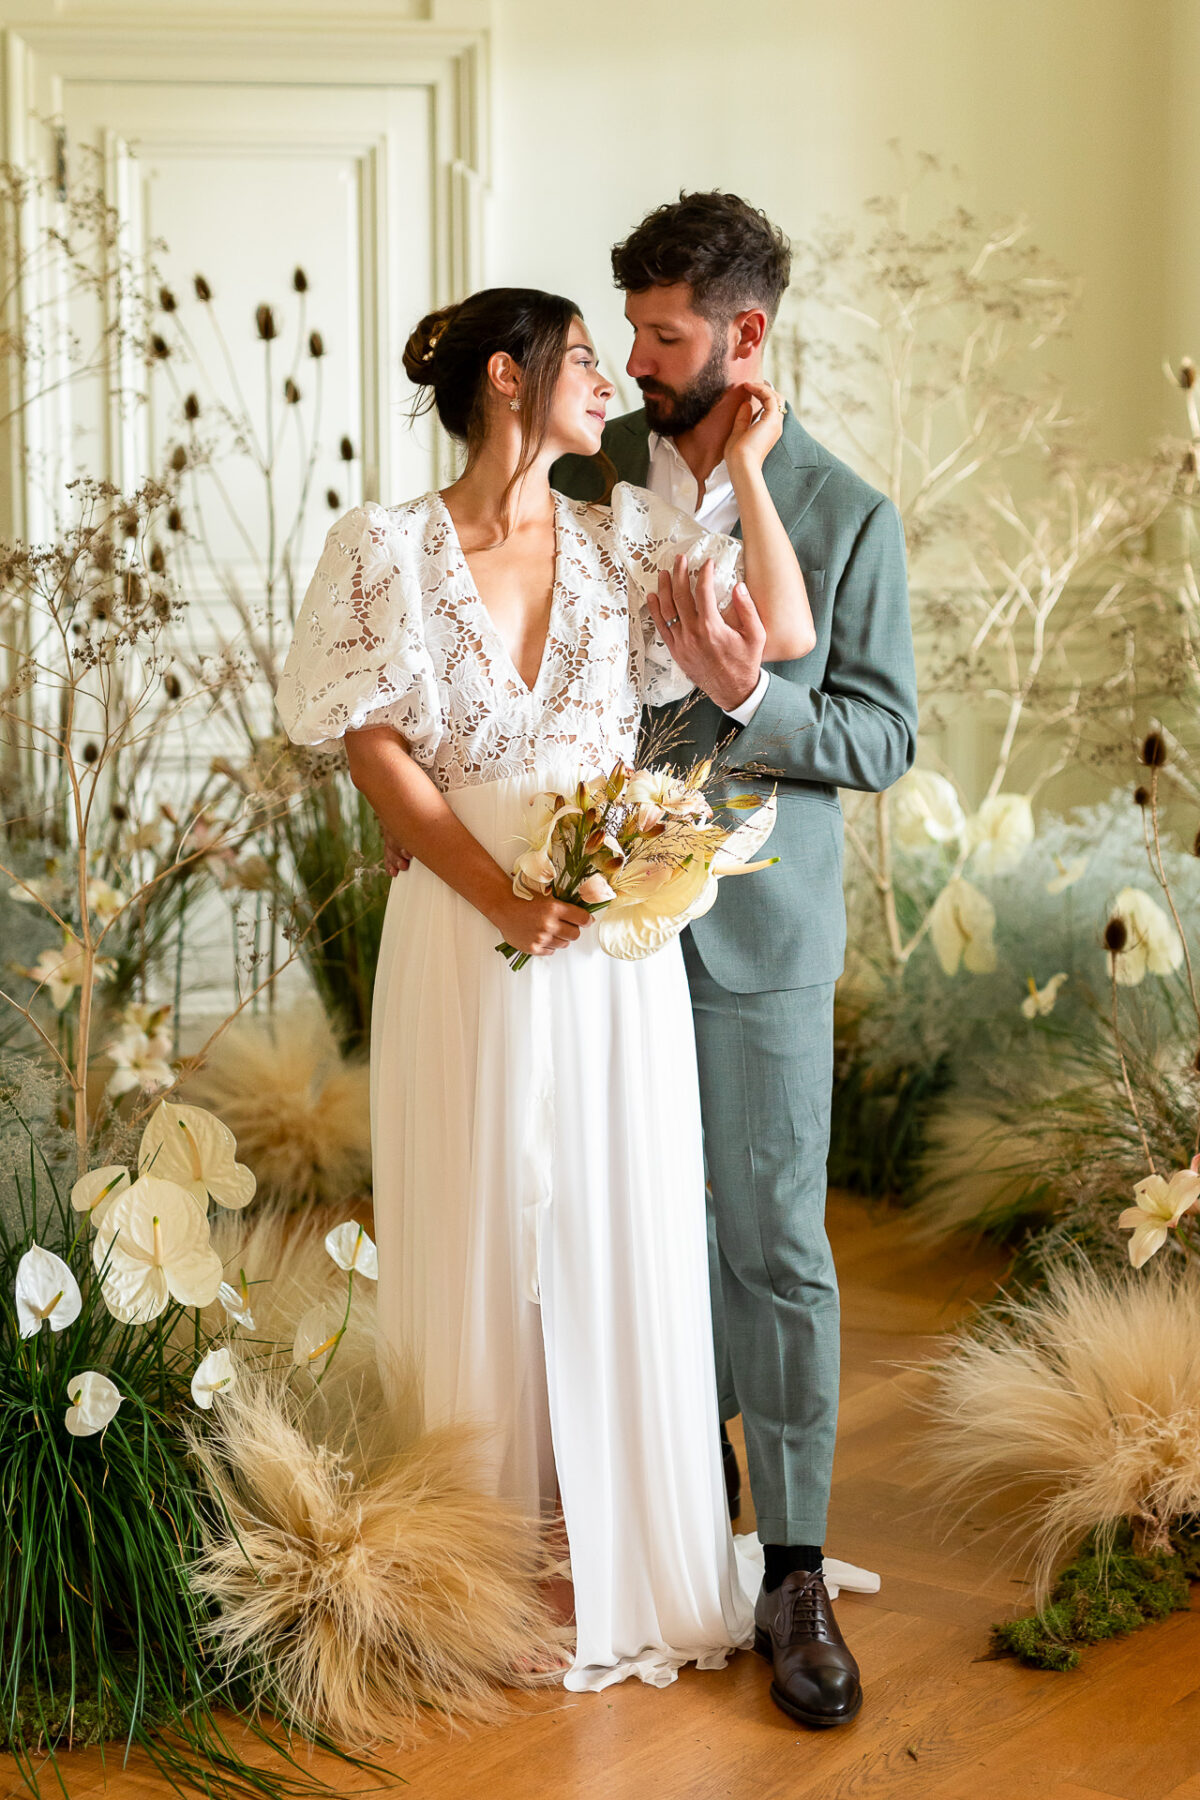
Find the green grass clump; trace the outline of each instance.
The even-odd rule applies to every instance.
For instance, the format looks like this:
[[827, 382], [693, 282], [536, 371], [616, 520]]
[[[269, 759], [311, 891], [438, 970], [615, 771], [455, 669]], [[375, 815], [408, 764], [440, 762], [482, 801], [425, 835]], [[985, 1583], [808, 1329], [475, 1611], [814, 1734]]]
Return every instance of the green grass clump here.
[[1067, 1672], [1080, 1664], [1080, 1647], [1120, 1636], [1189, 1606], [1190, 1581], [1200, 1575], [1200, 1539], [1189, 1535], [1178, 1540], [1178, 1554], [1135, 1554], [1127, 1536], [1105, 1551], [1090, 1536], [1076, 1560], [1062, 1571], [1046, 1604], [1038, 1613], [993, 1626], [994, 1647], [1033, 1668]]

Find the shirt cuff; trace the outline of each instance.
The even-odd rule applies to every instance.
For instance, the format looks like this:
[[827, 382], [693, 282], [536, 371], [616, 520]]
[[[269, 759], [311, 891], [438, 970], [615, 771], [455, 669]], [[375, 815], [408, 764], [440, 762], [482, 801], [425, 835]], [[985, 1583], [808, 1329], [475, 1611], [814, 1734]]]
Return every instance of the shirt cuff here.
[[736, 708], [728, 709], [727, 716], [733, 719], [740, 725], [744, 727], [750, 724], [766, 693], [770, 678], [767, 669], [761, 669], [758, 681], [752, 693]]

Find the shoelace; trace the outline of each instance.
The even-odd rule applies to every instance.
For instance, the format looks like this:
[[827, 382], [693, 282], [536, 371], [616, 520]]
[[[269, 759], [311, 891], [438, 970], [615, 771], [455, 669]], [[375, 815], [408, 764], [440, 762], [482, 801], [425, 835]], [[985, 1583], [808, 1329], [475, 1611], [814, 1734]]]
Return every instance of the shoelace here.
[[815, 1642], [829, 1637], [829, 1622], [826, 1610], [827, 1595], [822, 1578], [814, 1573], [801, 1584], [793, 1585], [784, 1597], [781, 1608], [780, 1631], [786, 1642], [802, 1637]]

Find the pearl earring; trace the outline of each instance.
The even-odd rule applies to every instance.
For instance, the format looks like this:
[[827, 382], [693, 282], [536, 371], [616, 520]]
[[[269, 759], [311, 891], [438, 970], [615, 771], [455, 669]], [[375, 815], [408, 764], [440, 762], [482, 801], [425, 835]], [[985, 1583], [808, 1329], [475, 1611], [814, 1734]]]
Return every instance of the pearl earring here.
[[510, 412], [519, 412], [520, 408], [518, 400], [514, 398], [509, 401]]

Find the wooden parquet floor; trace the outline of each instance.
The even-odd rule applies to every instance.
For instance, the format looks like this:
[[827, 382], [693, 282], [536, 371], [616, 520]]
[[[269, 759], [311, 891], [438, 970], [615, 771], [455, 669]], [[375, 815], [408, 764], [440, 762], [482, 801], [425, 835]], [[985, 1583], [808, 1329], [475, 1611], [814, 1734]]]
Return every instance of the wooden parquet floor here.
[[[598, 1696], [551, 1691], [519, 1700], [509, 1721], [459, 1734], [433, 1730], [423, 1743], [381, 1758], [413, 1800], [819, 1800], [1200, 1800], [1200, 1618], [1182, 1613], [1131, 1638], [1092, 1649], [1079, 1671], [1065, 1675], [1028, 1671], [1008, 1661], [985, 1660], [989, 1624], [1016, 1607], [1022, 1598], [982, 1512], [944, 1534], [917, 1487], [919, 1429], [905, 1398], [921, 1378], [905, 1368], [994, 1281], [1000, 1266], [987, 1258], [935, 1257], [912, 1246], [905, 1221], [839, 1197], [831, 1203], [831, 1225], [843, 1287], [844, 1371], [840, 1438], [828, 1549], [882, 1573], [881, 1594], [839, 1600], [838, 1617], [863, 1669], [866, 1700], [858, 1721], [836, 1731], [814, 1734], [792, 1724], [769, 1700], [766, 1664], [742, 1653], [721, 1673], [687, 1672], [666, 1691], [628, 1683]], [[94, 1753], [62, 1759], [70, 1795], [135, 1800], [167, 1790], [143, 1768], [120, 1770], [110, 1756], [107, 1784]], [[345, 1767], [323, 1758], [315, 1765], [343, 1793], [362, 1786]]]

